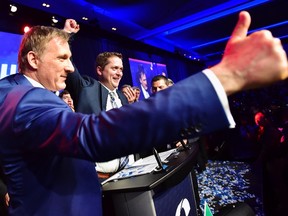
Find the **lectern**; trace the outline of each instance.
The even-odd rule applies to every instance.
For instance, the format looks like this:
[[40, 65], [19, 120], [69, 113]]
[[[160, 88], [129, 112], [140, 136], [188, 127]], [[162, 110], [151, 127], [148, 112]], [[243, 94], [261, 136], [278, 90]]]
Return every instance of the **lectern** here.
[[143, 175], [106, 183], [102, 186], [103, 192], [103, 212], [104, 216], [163, 216], [176, 215], [197, 216], [197, 207], [195, 197], [195, 193], [199, 192], [194, 190], [191, 172], [194, 168], [196, 160], [196, 155], [198, 151], [198, 145], [192, 145], [187, 149], [167, 158], [168, 166], [165, 170], [155, 173], [151, 173]]

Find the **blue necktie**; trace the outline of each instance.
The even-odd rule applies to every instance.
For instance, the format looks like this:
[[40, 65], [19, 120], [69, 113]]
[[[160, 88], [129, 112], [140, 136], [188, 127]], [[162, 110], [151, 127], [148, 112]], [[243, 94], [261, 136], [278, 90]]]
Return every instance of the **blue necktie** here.
[[117, 105], [115, 97], [115, 93], [113, 92], [109, 92], [110, 97], [111, 101], [111, 104], [112, 108], [118, 108], [118, 105]]
[[126, 165], [127, 165], [129, 161], [129, 157], [127, 156], [123, 157], [121, 157], [119, 161], [119, 166], [118, 170], [120, 170], [124, 169]]

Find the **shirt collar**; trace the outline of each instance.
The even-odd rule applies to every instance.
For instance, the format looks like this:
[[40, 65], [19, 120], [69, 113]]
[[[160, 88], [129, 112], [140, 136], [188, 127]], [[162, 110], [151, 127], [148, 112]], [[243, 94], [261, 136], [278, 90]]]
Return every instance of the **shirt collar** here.
[[112, 91], [105, 86], [104, 84], [99, 81], [100, 84], [106, 89], [107, 89], [108, 92], [114, 92], [116, 94], [117, 93], [117, 89], [116, 88], [113, 90]]
[[43, 85], [31, 78], [25, 75], [23, 76], [30, 82], [32, 86], [41, 88], [45, 88]]
[[[25, 75], [23, 76], [30, 82], [33, 87], [37, 87], [46, 89], [43, 85], [31, 78]], [[59, 96], [59, 93], [61, 92], [57, 91], [52, 93], [57, 94], [55, 95]]]

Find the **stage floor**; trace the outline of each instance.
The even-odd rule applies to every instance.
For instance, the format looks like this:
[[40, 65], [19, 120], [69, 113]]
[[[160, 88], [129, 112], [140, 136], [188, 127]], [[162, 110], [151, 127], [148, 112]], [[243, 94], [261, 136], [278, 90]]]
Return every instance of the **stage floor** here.
[[228, 205], [239, 202], [244, 202], [250, 205], [255, 212], [257, 216], [264, 216], [263, 206], [262, 185], [262, 178], [257, 173], [257, 177], [250, 164], [246, 162], [230, 161], [213, 161], [209, 160], [205, 171], [198, 173], [196, 172], [197, 176], [199, 191], [200, 198], [201, 202], [200, 206], [203, 211], [204, 203], [206, 201], [211, 210], [213, 214], [218, 213], [220, 209]]

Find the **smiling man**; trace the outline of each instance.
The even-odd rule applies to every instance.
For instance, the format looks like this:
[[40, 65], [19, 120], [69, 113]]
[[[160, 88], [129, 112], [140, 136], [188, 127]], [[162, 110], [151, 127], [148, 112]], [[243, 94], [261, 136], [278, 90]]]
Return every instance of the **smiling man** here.
[[[71, 52], [67, 43], [67, 42], [61, 38], [69, 38], [69, 34], [68, 36], [60, 32], [54, 32], [46, 38], [42, 40], [46, 43], [50, 45], [46, 47], [47, 51], [44, 54], [42, 50], [38, 47], [33, 50], [28, 52], [24, 47], [20, 47], [21, 52], [18, 56], [19, 68], [19, 73], [23, 74], [33, 86], [38, 87], [45, 88], [51, 91], [58, 91], [65, 88], [65, 81], [69, 73], [73, 72], [74, 68], [70, 60]], [[61, 33], [61, 37], [59, 36]]]
[[118, 88], [121, 79], [123, 75], [123, 71], [122, 54], [115, 52], [103, 52], [98, 55], [96, 59], [96, 72], [98, 80], [88, 76], [81, 76], [76, 67], [75, 73], [69, 75], [66, 82], [67, 86], [66, 88], [70, 93], [74, 101], [75, 108], [76, 112], [79, 112], [87, 114], [91, 114], [93, 113], [98, 115], [101, 111], [106, 111], [116, 107], [112, 107], [110, 92], [113, 92], [116, 104], [118, 108], [125, 104], [129, 104], [126, 98]]
[[[81, 76], [76, 67], [74, 73], [69, 75], [66, 82], [66, 90], [68, 90], [73, 98], [76, 112], [80, 112], [86, 114], [94, 114], [99, 115], [101, 111], [107, 111], [115, 108], [119, 108], [124, 105], [129, 103], [126, 96], [119, 90], [118, 91], [119, 84], [123, 75], [123, 67], [122, 54], [117, 52], [102, 52], [96, 58], [96, 75], [98, 80], [88, 76]], [[117, 158], [110, 161], [98, 163], [96, 167], [100, 181], [102, 181], [108, 178], [116, 172], [124, 168], [129, 161], [128, 156], [127, 157]], [[69, 33], [77, 33], [80, 29], [80, 27], [74, 19], [67, 19], [63, 30]], [[136, 98], [136, 95], [131, 91], [127, 92], [128, 96]], [[134, 161], [133, 155], [130, 155], [130, 162]]]
[[121, 79], [123, 75], [123, 71], [122, 54], [114, 52], [103, 52], [105, 53], [100, 53], [97, 57], [96, 62], [97, 66], [96, 69], [98, 76], [100, 83], [110, 90], [113, 91], [118, 88]]
[[[98, 80], [88, 76], [81, 76], [76, 67], [75, 73], [69, 75], [66, 82], [67, 86], [66, 88], [70, 93], [73, 99], [75, 97], [75, 111], [87, 114], [94, 114], [98, 115], [101, 111], [107, 111], [114, 108], [119, 108], [129, 102], [124, 95], [118, 88], [121, 79], [123, 75], [123, 71], [122, 54], [115, 52], [103, 52], [98, 55], [96, 59], [96, 71]], [[129, 161], [127, 156], [122, 158], [117, 158], [110, 161], [98, 163], [96, 167], [100, 181], [102, 181], [108, 178], [116, 172], [124, 168]]]

